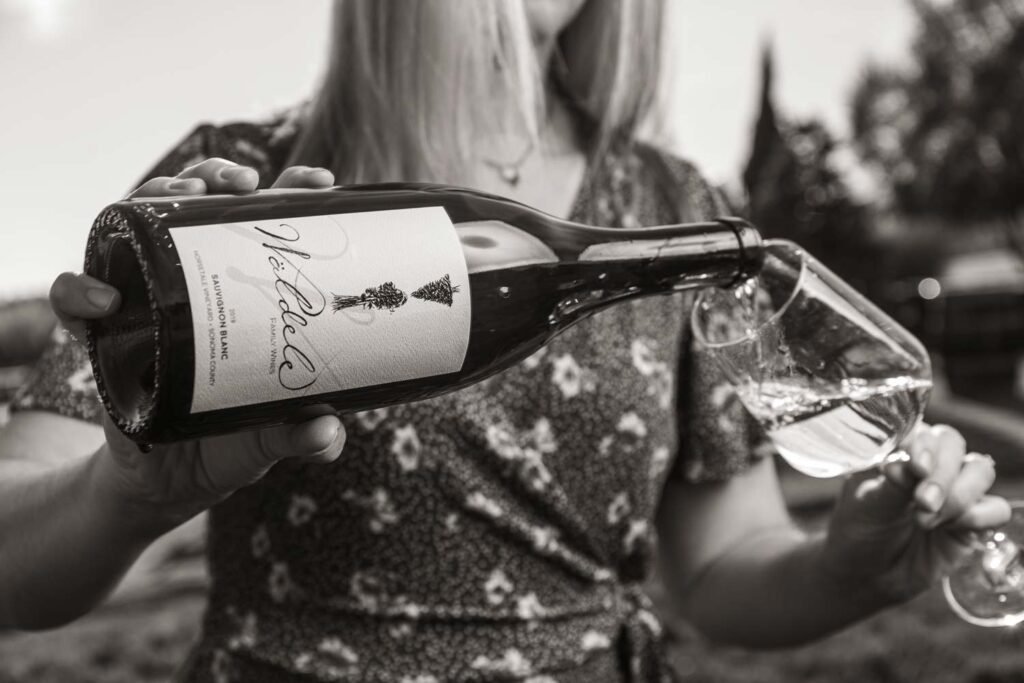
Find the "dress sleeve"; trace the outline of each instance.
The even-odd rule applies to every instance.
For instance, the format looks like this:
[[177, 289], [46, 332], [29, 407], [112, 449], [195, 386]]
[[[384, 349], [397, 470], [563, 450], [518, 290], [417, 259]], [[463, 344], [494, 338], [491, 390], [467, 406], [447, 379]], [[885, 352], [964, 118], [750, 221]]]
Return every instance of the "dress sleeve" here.
[[[766, 434], [741, 403], [737, 394], [706, 350], [699, 347], [690, 331], [690, 312], [694, 296], [686, 297], [677, 374], [677, 395], [678, 453], [669, 476], [691, 483], [716, 482], [723, 481], [746, 470], [759, 459], [775, 452]], [[681, 198], [678, 214], [682, 221], [708, 220], [715, 217], [735, 214], [724, 195], [709, 184], [691, 164], [666, 154], [665, 163], [672, 185], [680, 190], [675, 196]]]
[[297, 132], [296, 114], [290, 111], [266, 122], [260, 123], [238, 122], [218, 126], [206, 123], [199, 125], [182, 140], [162, 159], [142, 177], [136, 186], [154, 177], [176, 175], [188, 167], [210, 158], [217, 157], [254, 168], [260, 175], [260, 188], [270, 187], [282, 169]]
[[84, 348], [70, 339], [64, 331], [58, 328], [45, 352], [37, 361], [27, 380], [17, 391], [10, 405], [11, 412], [40, 410], [99, 424], [102, 416], [102, 405], [99, 399], [88, 356]]
[[670, 477], [679, 478], [689, 483], [721, 482], [744, 471], [761, 458], [774, 454], [774, 447], [762, 428], [744, 407], [732, 386], [724, 377], [711, 356], [694, 341], [692, 334], [686, 334], [677, 372], [679, 449]]

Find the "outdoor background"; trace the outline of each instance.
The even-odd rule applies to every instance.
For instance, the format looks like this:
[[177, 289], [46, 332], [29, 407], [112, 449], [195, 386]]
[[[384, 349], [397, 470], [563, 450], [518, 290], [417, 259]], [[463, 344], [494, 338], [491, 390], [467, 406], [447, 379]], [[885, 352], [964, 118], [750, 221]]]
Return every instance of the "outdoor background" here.
[[[1024, 496], [1024, 0], [668, 0], [671, 11], [662, 115], [650, 128], [665, 145], [696, 162], [767, 235], [794, 238], [924, 339], [936, 362], [937, 385], [928, 420], [950, 422], [966, 434], [973, 448], [996, 456], [1003, 493]], [[4, 419], [3, 403], [24, 379], [53, 325], [43, 294], [57, 272], [79, 268], [88, 226], [100, 207], [122, 196], [154, 160], [202, 120], [216, 123], [263, 116], [309, 95], [326, 51], [328, 0], [181, 0], [157, 3], [134, 0], [0, 0], [0, 316], [0, 424]], [[1024, 680], [1024, 639], [1018, 631], [985, 631], [958, 622], [935, 593], [806, 649], [765, 654], [713, 647], [676, 624], [672, 656], [684, 680], [713, 682], [854, 681], [1009, 683]], [[71, 627], [44, 634], [0, 634], [0, 682], [165, 680], [187, 652], [203, 606], [202, 522], [181, 529], [170, 552], [145, 557], [109, 605]], [[823, 523], [835, 485], [786, 473], [784, 484], [795, 514], [811, 527]]]

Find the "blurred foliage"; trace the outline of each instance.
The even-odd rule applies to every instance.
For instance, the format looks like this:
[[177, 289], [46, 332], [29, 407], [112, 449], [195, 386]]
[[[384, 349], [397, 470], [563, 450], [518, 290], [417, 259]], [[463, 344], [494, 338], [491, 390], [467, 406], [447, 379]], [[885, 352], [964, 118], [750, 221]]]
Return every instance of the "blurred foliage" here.
[[778, 117], [773, 102], [773, 62], [770, 49], [766, 48], [763, 58], [761, 105], [755, 131], [751, 155], [743, 175], [748, 204], [746, 212], [766, 237], [789, 239], [798, 243], [857, 288], [868, 292], [877, 279], [875, 259], [879, 251], [873, 236], [871, 211], [854, 197], [842, 173], [839, 160], [844, 150], [833, 135], [817, 120], [791, 122]]
[[936, 215], [955, 220], [1015, 217], [1024, 209], [1024, 69], [1024, 0], [911, 0], [919, 24], [909, 67], [899, 69], [874, 65], [867, 70], [856, 89], [851, 109], [855, 144], [862, 157], [880, 171], [888, 188], [892, 207], [907, 215]]
[[46, 298], [26, 300], [0, 304], [0, 368], [15, 366], [31, 363], [40, 355], [47, 345], [56, 323], [56, 318]]

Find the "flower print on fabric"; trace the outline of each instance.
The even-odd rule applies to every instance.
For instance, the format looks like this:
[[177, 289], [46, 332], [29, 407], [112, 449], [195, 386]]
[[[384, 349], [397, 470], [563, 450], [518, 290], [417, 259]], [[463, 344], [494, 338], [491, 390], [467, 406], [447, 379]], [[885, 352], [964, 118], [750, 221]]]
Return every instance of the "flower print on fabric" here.
[[655, 345], [655, 341], [645, 338], [633, 340], [630, 349], [632, 362], [637, 371], [649, 381], [647, 394], [655, 398], [659, 407], [664, 410], [670, 408], [672, 404], [674, 386], [672, 369], [668, 363], [658, 359], [652, 347]]
[[225, 651], [221, 649], [216, 649], [214, 653], [211, 665], [211, 672], [215, 683], [230, 683], [235, 679], [232, 673], [232, 665], [230, 655]]
[[548, 352], [547, 347], [541, 347], [541, 348], [523, 360], [522, 363], [523, 368], [527, 370], [534, 370], [539, 367], [546, 357]]
[[394, 437], [392, 443], [391, 450], [403, 471], [408, 472], [415, 470], [419, 467], [422, 447], [415, 425], [407, 424], [394, 430]]
[[520, 431], [508, 424], [496, 424], [488, 426], [486, 434], [486, 441], [490, 450], [514, 467], [532, 489], [543, 490], [552, 480], [552, 476], [543, 459], [545, 455], [553, 453], [558, 449], [549, 420], [542, 417], [536, 421], [531, 429]]
[[552, 382], [558, 389], [566, 400], [577, 397], [583, 392], [593, 392], [596, 387], [596, 380], [595, 373], [591, 370], [582, 368], [577, 361], [571, 354], [565, 353], [555, 358], [552, 362]]
[[609, 525], [618, 525], [626, 516], [632, 512], [632, 507], [629, 500], [629, 496], [627, 492], [621, 492], [613, 498], [607, 509], [606, 520]]
[[281, 603], [288, 599], [291, 594], [295, 591], [295, 586], [292, 581], [289, 569], [287, 564], [283, 562], [274, 562], [271, 567], [268, 579], [268, 586], [269, 594], [272, 600], [277, 603]]
[[529, 621], [542, 617], [546, 611], [535, 592], [531, 592], [524, 595], [515, 597], [516, 613], [521, 619]]
[[648, 432], [646, 423], [636, 412], [629, 412], [622, 415], [616, 427], [617, 431], [623, 434], [629, 435], [637, 439], [641, 439], [646, 436]]
[[250, 544], [252, 556], [258, 559], [266, 556], [269, 552], [271, 547], [271, 543], [268, 531], [266, 526], [261, 524], [256, 529], [252, 534]]
[[671, 453], [667, 446], [657, 446], [651, 452], [648, 474], [650, 481], [658, 481], [669, 465]]
[[499, 518], [505, 513], [498, 503], [481, 492], [474, 492], [466, 499], [466, 504], [469, 509], [479, 512], [486, 516], [493, 518]]
[[533, 671], [532, 663], [517, 649], [512, 648], [507, 650], [500, 656], [491, 657], [484, 655], [480, 655], [473, 659], [471, 667], [479, 671], [496, 675], [521, 677], [530, 675]]
[[239, 619], [236, 615], [235, 619], [238, 623], [238, 632], [228, 642], [229, 649], [236, 650], [251, 648], [256, 645], [258, 630], [258, 622], [257, 615], [251, 611]]
[[293, 495], [291, 501], [287, 515], [289, 523], [293, 526], [301, 526], [309, 522], [317, 510], [317, 504], [311, 497], [304, 495]]
[[496, 569], [491, 574], [484, 585], [484, 589], [486, 594], [488, 603], [495, 605], [499, 605], [505, 602], [505, 600], [512, 592], [514, 588], [512, 584], [502, 569]]
[[359, 659], [357, 654], [351, 648], [346, 645], [337, 637], [324, 639], [318, 646], [317, 650], [321, 652], [329, 653], [340, 661], [349, 664], [353, 664], [357, 663]]
[[374, 430], [382, 423], [386, 420], [390, 412], [388, 408], [381, 408], [358, 412], [353, 414], [356, 424], [362, 429], [369, 432]]
[[394, 503], [386, 488], [377, 488], [367, 495], [361, 495], [350, 489], [345, 490], [341, 495], [342, 500], [358, 506], [368, 513], [367, 525], [373, 533], [380, 534], [390, 526], [396, 524], [400, 519]]
[[651, 340], [643, 338], [633, 340], [630, 347], [633, 366], [644, 376], [649, 376], [654, 373], [661, 364], [654, 354], [650, 346]]
[[95, 392], [97, 387], [91, 366], [83, 366], [67, 378], [67, 382], [71, 391], [83, 393]]

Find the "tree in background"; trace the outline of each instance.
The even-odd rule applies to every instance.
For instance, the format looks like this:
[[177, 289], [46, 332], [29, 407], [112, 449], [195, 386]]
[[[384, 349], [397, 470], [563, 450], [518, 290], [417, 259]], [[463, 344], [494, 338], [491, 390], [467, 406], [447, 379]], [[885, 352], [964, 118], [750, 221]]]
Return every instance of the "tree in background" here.
[[770, 47], [765, 47], [762, 59], [762, 80], [760, 112], [755, 127], [752, 150], [743, 178], [748, 200], [747, 213], [766, 236], [793, 240], [801, 245], [857, 288], [870, 294], [877, 277], [876, 251], [872, 236], [870, 212], [854, 198], [837, 165], [838, 143], [820, 121], [787, 122], [778, 116], [773, 103], [773, 60]]
[[1019, 216], [1024, 206], [1024, 0], [911, 0], [918, 19], [918, 31], [911, 53], [912, 65], [904, 70], [873, 66], [866, 71], [854, 94], [852, 112], [854, 139], [861, 156], [879, 170], [889, 191], [892, 208], [907, 216], [936, 216], [955, 221], [992, 221]]

